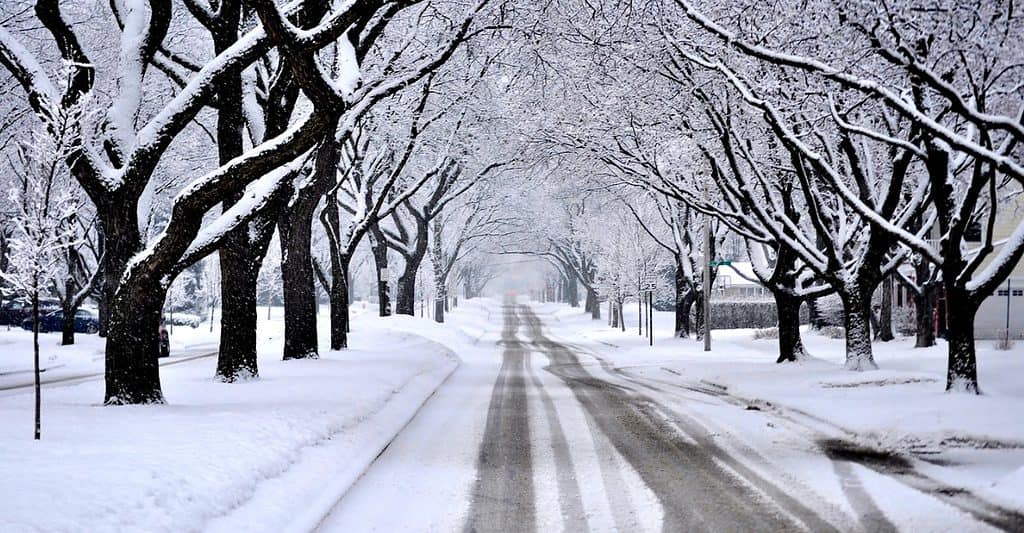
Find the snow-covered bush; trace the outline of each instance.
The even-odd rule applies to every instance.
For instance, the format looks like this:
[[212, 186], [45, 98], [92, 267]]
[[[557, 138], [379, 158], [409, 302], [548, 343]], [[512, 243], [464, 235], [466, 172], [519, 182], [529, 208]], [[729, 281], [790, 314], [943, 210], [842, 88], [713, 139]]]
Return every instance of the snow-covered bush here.
[[755, 329], [753, 333], [753, 338], [756, 340], [771, 340], [778, 339], [779, 332], [778, 327]]
[[845, 339], [845, 328], [841, 326], [827, 326], [819, 329], [818, 331], [821, 336], [832, 339]]

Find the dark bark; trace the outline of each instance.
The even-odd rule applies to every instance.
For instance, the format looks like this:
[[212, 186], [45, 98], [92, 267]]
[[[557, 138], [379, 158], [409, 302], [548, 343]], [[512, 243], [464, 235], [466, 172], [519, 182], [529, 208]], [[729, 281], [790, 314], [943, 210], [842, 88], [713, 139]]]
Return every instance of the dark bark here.
[[328, 293], [330, 316], [330, 349], [335, 351], [347, 348], [347, 336], [349, 327], [348, 316], [348, 276], [349, 258], [339, 249], [340, 243], [335, 240], [341, 233], [340, 217], [336, 195], [332, 193], [327, 195], [322, 220], [325, 227], [329, 234], [330, 248], [330, 267], [331, 277], [329, 286], [324, 286]]
[[[39, 334], [39, 325], [40, 321], [39, 306], [39, 296], [37, 288], [32, 295], [33, 338], [34, 392], [34, 440], [41, 440], [41, 394]], [[38, 288], [39, 275], [36, 274], [33, 285]]]
[[916, 335], [915, 348], [921, 348], [930, 347], [936, 345], [935, 335], [934, 312], [938, 287], [936, 284], [927, 284], [921, 288], [921, 293], [911, 292], [915, 308], [915, 323]]
[[704, 312], [704, 296], [703, 291], [698, 292], [694, 291], [693, 301], [694, 315], [694, 329], [696, 337], [696, 340], [703, 340], [704, 336], [704, 323], [705, 319]]
[[384, 317], [391, 315], [391, 307], [389, 285], [389, 280], [381, 274], [388, 268], [388, 249], [385, 237], [380, 229], [377, 223], [371, 225], [369, 233], [371, 249], [376, 269], [377, 287], [379, 307], [379, 316]]
[[579, 295], [578, 286], [576, 280], [572, 275], [565, 276], [565, 289], [566, 299], [570, 307], [576, 308], [579, 307]]
[[947, 287], [946, 302], [948, 353], [948, 361], [946, 390], [979, 394], [980, 390], [978, 384], [976, 354], [974, 332], [974, 322], [980, 301], [971, 297], [965, 290], [951, 290]]
[[690, 313], [694, 300], [693, 296], [692, 281], [686, 277], [681, 264], [677, 263], [675, 270], [674, 280], [675, 298], [675, 336], [678, 338], [685, 338], [689, 337], [691, 330]]
[[62, 346], [73, 345], [75, 342], [75, 329], [74, 331], [76, 309], [73, 309], [68, 306], [62, 306], [63, 317], [62, 320], [62, 337], [61, 344]]
[[893, 288], [891, 276], [882, 282], [881, 287], [881, 299], [878, 324], [877, 338], [884, 342], [892, 341], [895, 337], [893, 332], [892, 323]]
[[341, 260], [337, 266], [332, 263], [332, 280], [329, 293], [331, 350], [342, 350], [348, 347], [347, 340], [350, 325], [348, 287], [348, 281], [347, 276], [348, 264], [347, 260]]
[[234, 256], [238, 250], [229, 248], [221, 249], [221, 294], [222, 308], [220, 342], [216, 372], [217, 378], [224, 382], [242, 381], [258, 377], [257, 348], [257, 338], [256, 334], [257, 318], [256, 284], [258, 279], [259, 267], [250, 263], [251, 254], [243, 252], [244, 257], [233, 257], [225, 262], [225, 257]]
[[110, 302], [110, 326], [106, 350], [106, 383], [105, 404], [110, 405], [164, 403], [158, 367], [160, 318], [166, 292], [160, 283], [148, 276], [131, 283], [125, 283]]
[[[259, 270], [270, 239], [269, 221], [257, 220], [230, 233], [219, 251], [220, 285], [222, 313], [216, 377], [223, 382], [242, 381], [258, 377], [257, 348], [257, 286]], [[240, 72], [233, 72], [218, 83], [217, 134], [219, 163], [223, 165], [242, 154], [244, 149], [243, 136], [244, 117], [242, 109], [242, 84]], [[220, 54], [236, 42], [240, 17], [239, 2], [232, 0], [224, 1], [218, 13], [218, 20], [208, 28], [213, 36], [215, 53]], [[226, 199], [222, 204], [225, 211], [242, 198], [240, 192]], [[258, 228], [253, 237], [250, 227]]]
[[405, 261], [402, 273], [398, 280], [398, 292], [396, 300], [396, 313], [412, 316], [415, 314], [416, 277], [420, 266], [426, 254], [428, 245], [428, 226], [426, 222], [421, 223], [417, 220], [416, 229], [415, 246], [410, 254], [403, 254]]
[[860, 371], [877, 369], [877, 364], [874, 362], [871, 343], [871, 329], [870, 290], [856, 290], [848, 292], [840, 292], [839, 295], [843, 302], [843, 308], [846, 345], [846, 360], [845, 367], [850, 370]]
[[601, 314], [600, 303], [595, 290], [590, 287], [586, 287], [586, 301], [585, 305], [587, 310], [590, 312], [592, 319], [597, 320], [601, 319]]
[[333, 135], [326, 135], [317, 150], [314, 174], [309, 182], [302, 188], [278, 221], [282, 252], [282, 268], [285, 326], [284, 359], [318, 358], [317, 321], [318, 302], [312, 262], [311, 243], [313, 218], [318, 204], [333, 184], [337, 169], [338, 147]]
[[158, 282], [148, 279], [120, 284], [129, 260], [142, 248], [137, 219], [137, 195], [114, 193], [105, 198], [111, 205], [97, 206], [104, 237], [104, 250], [103, 261], [104, 277], [103, 291], [108, 303], [108, 332], [105, 351], [105, 405], [164, 403], [157, 362], [159, 351], [159, 324], [166, 291]]
[[800, 314], [801, 298], [790, 295], [783, 291], [775, 291], [774, 295], [778, 316], [779, 356], [776, 363], [799, 361], [805, 354], [800, 332]]
[[445, 306], [446, 300], [441, 291], [440, 290], [438, 294], [435, 298], [434, 315], [434, 320], [439, 323], [444, 323]]
[[283, 213], [279, 226], [279, 233], [283, 252], [281, 265], [285, 328], [284, 359], [295, 359], [317, 357], [318, 351], [316, 330], [317, 300], [311, 254], [311, 222], [313, 214], [313, 209], [299, 209], [297, 207]]

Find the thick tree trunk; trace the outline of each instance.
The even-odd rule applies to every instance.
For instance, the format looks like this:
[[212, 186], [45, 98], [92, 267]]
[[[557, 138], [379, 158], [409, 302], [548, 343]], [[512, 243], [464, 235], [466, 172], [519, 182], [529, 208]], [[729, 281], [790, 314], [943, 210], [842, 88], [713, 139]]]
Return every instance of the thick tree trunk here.
[[340, 270], [336, 271], [332, 266], [332, 277], [330, 297], [331, 303], [331, 350], [343, 350], [348, 348], [349, 317], [348, 312], [348, 261], [343, 260], [339, 266]]
[[805, 354], [800, 332], [800, 313], [801, 299], [777, 290], [774, 294], [777, 310], [778, 324], [779, 356], [776, 363], [794, 362], [803, 358]]
[[921, 294], [913, 293], [915, 310], [916, 348], [924, 348], [934, 346], [936, 343], [935, 337], [934, 310], [938, 286], [930, 284], [922, 288]]
[[566, 296], [570, 307], [578, 308], [580, 304], [579, 299], [579, 293], [576, 279], [572, 276], [567, 276], [566, 281]]
[[703, 292], [694, 291], [693, 302], [693, 308], [695, 309], [693, 322], [696, 340], [701, 341], [704, 337], [704, 323], [705, 319], [704, 315]]
[[893, 294], [892, 278], [890, 277], [882, 282], [881, 287], [881, 305], [879, 314], [877, 335], [878, 339], [884, 342], [892, 341], [895, 337], [892, 326], [892, 316]]
[[311, 225], [312, 213], [297, 213], [293, 210], [282, 217], [289, 220], [279, 226], [282, 251], [282, 271], [285, 330], [284, 360], [318, 357], [317, 332], [317, 299], [311, 253]]
[[398, 280], [398, 293], [396, 299], [396, 313], [415, 316], [416, 278], [420, 266], [426, 254], [428, 242], [427, 226], [426, 222], [417, 223], [416, 242], [415, 247], [411, 254], [404, 256], [405, 262], [402, 273]]
[[391, 315], [391, 307], [389, 287], [388, 286], [389, 280], [381, 274], [388, 269], [388, 248], [385, 238], [378, 225], [374, 223], [369, 230], [371, 249], [376, 269], [377, 288], [378, 296], [378, 306], [379, 316], [384, 317]]
[[311, 246], [312, 222], [317, 206], [335, 181], [337, 169], [338, 147], [333, 135], [329, 135], [317, 149], [314, 175], [311, 182], [298, 191], [298, 196], [284, 212], [278, 224], [281, 241], [283, 290], [285, 325], [284, 359], [318, 358], [317, 322], [318, 302], [312, 260]]
[[330, 310], [331, 350], [340, 350], [348, 348], [347, 337], [349, 330], [349, 306], [347, 273], [348, 267], [348, 261], [344, 259], [335, 267], [332, 260], [332, 281], [329, 294]]
[[114, 194], [105, 198], [103, 204], [97, 206], [104, 238], [103, 266], [104, 270], [103, 292], [108, 306], [108, 332], [105, 351], [105, 405], [164, 403], [157, 362], [159, 351], [159, 325], [166, 289], [152, 280], [122, 280], [128, 261], [142, 248], [137, 219], [137, 199], [129, 194]]
[[160, 318], [166, 291], [158, 282], [134, 280], [127, 280], [110, 303], [110, 328], [106, 343], [105, 404], [112, 405], [164, 403], [158, 367]]
[[[257, 350], [257, 288], [259, 270], [270, 238], [269, 221], [253, 221], [230, 233], [219, 251], [222, 314], [216, 377], [223, 382], [247, 381], [258, 377]], [[242, 154], [244, 149], [243, 133], [244, 119], [242, 108], [242, 82], [240, 73], [234, 73], [223, 80], [218, 87], [218, 97], [222, 100], [218, 107], [217, 126], [218, 156], [220, 164], [225, 164]], [[222, 53], [236, 42], [239, 16], [236, 5], [231, 4], [222, 15], [221, 25], [211, 29], [214, 39], [215, 53]], [[243, 197], [241, 192], [223, 202], [223, 210], [227, 210]], [[251, 232], [251, 228], [261, 226], [264, 231]]]
[[446, 303], [446, 299], [443, 292], [439, 289], [437, 296], [435, 297], [434, 316], [434, 321], [440, 323], [444, 323], [444, 318]]
[[400, 314], [413, 316], [415, 309], [416, 274], [414, 269], [411, 273], [407, 267], [398, 280], [396, 300], [396, 313]]
[[848, 292], [841, 292], [840, 296], [843, 302], [844, 321], [846, 340], [846, 369], [855, 371], [872, 370], [879, 368], [873, 359], [870, 322], [871, 321], [870, 298], [871, 291], [859, 290]]
[[220, 338], [216, 374], [217, 379], [223, 382], [231, 382], [251, 380], [258, 377], [257, 348], [257, 283], [259, 272], [259, 264], [250, 263], [255, 258], [253, 253], [228, 245], [220, 251], [221, 287], [221, 299], [222, 305]]
[[690, 311], [693, 303], [691, 282], [685, 275], [681, 265], [677, 264], [675, 270], [675, 336], [678, 338], [687, 338], [690, 334]]
[[590, 312], [592, 319], [597, 320], [601, 319], [601, 314], [600, 303], [595, 290], [591, 288], [587, 287], [586, 300], [586, 309]]
[[975, 319], [979, 304], [963, 290], [946, 285], [946, 304], [948, 352], [948, 361], [946, 391], [981, 393], [978, 384], [974, 327]]
[[[72, 345], [75, 343], [75, 331], [74, 327], [75, 323], [75, 315], [77, 308], [70, 305], [62, 305], [62, 311], [63, 315], [62, 322], [62, 337], [61, 346]], [[66, 290], [70, 290], [72, 287], [66, 287]]]

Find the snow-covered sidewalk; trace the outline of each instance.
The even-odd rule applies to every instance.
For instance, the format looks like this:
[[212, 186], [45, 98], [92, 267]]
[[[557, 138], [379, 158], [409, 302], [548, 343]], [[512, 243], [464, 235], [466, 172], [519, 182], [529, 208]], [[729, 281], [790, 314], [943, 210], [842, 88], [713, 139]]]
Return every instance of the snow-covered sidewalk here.
[[991, 341], [978, 341], [979, 379], [984, 395], [945, 394], [946, 348], [944, 340], [931, 349], [913, 349], [913, 338], [873, 344], [879, 371], [853, 372], [843, 370], [844, 341], [805, 331], [804, 342], [812, 358], [796, 364], [776, 364], [777, 340], [754, 340], [753, 330], [721, 330], [713, 332], [713, 351], [705, 353], [700, 341], [671, 338], [673, 313], [655, 312], [656, 335], [653, 348], [638, 334], [636, 306], [626, 308], [627, 331], [612, 330], [605, 321], [593, 321], [580, 310], [545, 303], [535, 308], [558, 321], [557, 332], [562, 338], [574, 339], [631, 374], [669, 383], [683, 383], [724, 393], [755, 408], [783, 415], [817, 433], [841, 437], [874, 448], [912, 456], [919, 470], [950, 485], [966, 488], [997, 504], [1024, 510], [1024, 379], [1024, 342], [1009, 351], [996, 351]]
[[[168, 406], [101, 407], [103, 380], [46, 388], [43, 392], [43, 441], [31, 441], [32, 411], [31, 389], [0, 398], [0, 464], [4, 480], [0, 488], [0, 531], [191, 531], [210, 528], [221, 531], [307, 529], [346, 490], [459, 363], [455, 351], [473, 337], [472, 327], [461, 330], [410, 317], [375, 318], [368, 311], [355, 317], [349, 351], [333, 352], [323, 349], [319, 360], [280, 362], [281, 321], [260, 321], [261, 380], [238, 384], [221, 384], [212, 379], [215, 362], [211, 357], [161, 369]], [[83, 336], [81, 344], [52, 359], [80, 369], [96, 367], [98, 340]], [[201, 343], [201, 332], [180, 336]], [[8, 347], [22, 342], [5, 332]]]

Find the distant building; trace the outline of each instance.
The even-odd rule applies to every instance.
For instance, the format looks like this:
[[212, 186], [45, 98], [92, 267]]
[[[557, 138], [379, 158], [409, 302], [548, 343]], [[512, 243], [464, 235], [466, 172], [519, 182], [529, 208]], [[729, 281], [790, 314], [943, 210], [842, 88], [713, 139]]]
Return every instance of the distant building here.
[[770, 298], [770, 293], [759, 283], [753, 271], [751, 263], [734, 261], [731, 266], [718, 267], [717, 275], [712, 288], [713, 298], [738, 299], [754, 299], [758, 300]]
[[[1024, 261], [1018, 263], [1009, 277], [996, 291], [983, 302], [977, 313], [975, 324], [975, 336], [981, 339], [1003, 338], [1008, 325], [1010, 339], [1024, 339]], [[1024, 201], [1019, 194], [1001, 206], [994, 228], [994, 242], [1010, 237], [1024, 218]], [[998, 254], [998, 247], [992, 255]], [[979, 271], [985, 268], [984, 264]]]

